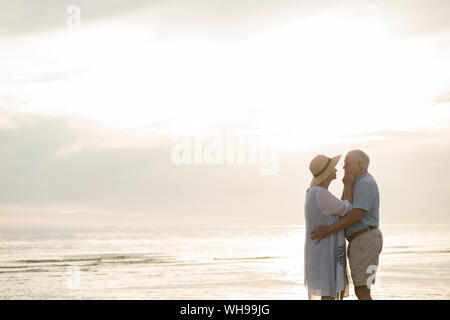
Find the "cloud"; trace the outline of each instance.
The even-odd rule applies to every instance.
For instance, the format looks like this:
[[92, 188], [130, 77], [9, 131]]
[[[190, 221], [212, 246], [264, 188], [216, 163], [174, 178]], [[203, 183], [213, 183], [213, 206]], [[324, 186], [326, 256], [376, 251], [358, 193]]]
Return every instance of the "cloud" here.
[[369, 132], [359, 134], [349, 135], [342, 137], [350, 140], [359, 139], [359, 141], [364, 141], [365, 144], [369, 143], [372, 145], [382, 145], [387, 142], [410, 141], [429, 141], [438, 139], [443, 140], [450, 139], [450, 127], [446, 127], [444, 128], [426, 128], [410, 130], [385, 130]]
[[[319, 145], [299, 153], [281, 154], [279, 173], [273, 176], [260, 176], [258, 166], [244, 165], [192, 165], [176, 166], [169, 159], [174, 142], [168, 136], [157, 134], [158, 129], [167, 129], [167, 120], [153, 119], [146, 134], [104, 128], [97, 123], [71, 117], [55, 116], [32, 113], [26, 114], [0, 109], [0, 202], [0, 217], [3, 225], [14, 219], [18, 223], [81, 223], [156, 223], [168, 218], [172, 221], [203, 221], [209, 218], [277, 223], [303, 222], [302, 210], [305, 190], [310, 180], [309, 161], [316, 153], [341, 154], [347, 149], [362, 148], [372, 157], [372, 168], [382, 190], [383, 220], [389, 222], [448, 221], [446, 196], [450, 191], [448, 181], [450, 145], [448, 130], [420, 131], [385, 131], [351, 137], [350, 143], [331, 146]], [[67, 5], [76, 4], [82, 8], [82, 23], [90, 24], [102, 19], [117, 18], [122, 23], [150, 27], [156, 36], [176, 37], [191, 34], [221, 39], [228, 38], [239, 39], [330, 10], [350, 12], [363, 19], [370, 19], [374, 13], [394, 32], [405, 37], [428, 35], [450, 31], [449, 1], [377, 1], [378, 10], [367, 10], [373, 1], [346, 1], [343, 5], [333, 1], [244, 0], [228, 1], [211, 0], [193, 1], [98, 0], [94, 1], [1, 1], [0, 20], [0, 34], [5, 37], [66, 28]], [[58, 55], [57, 44], [39, 52], [23, 48], [24, 56], [17, 55], [19, 46], [12, 42], [1, 69], [7, 78], [0, 79], [1, 83], [18, 85], [18, 93], [26, 91], [22, 85], [38, 82], [58, 82], [77, 75], [77, 69], [63, 63], [52, 70], [55, 60], [36, 59], [37, 53]], [[93, 104], [110, 106], [120, 95], [128, 107], [118, 117], [141, 110], [136, 104], [142, 101], [141, 95], [129, 102], [130, 94], [122, 89], [133, 77], [115, 80], [116, 68], [99, 69], [101, 77], [111, 78], [115, 95], [111, 96], [111, 89], [107, 85]], [[231, 128], [238, 130], [258, 130], [249, 120], [212, 124], [212, 129]], [[37, 102], [46, 105], [42, 98], [61, 88], [73, 88], [63, 85], [35, 90], [40, 94], [25, 108], [32, 111]], [[15, 101], [7, 95], [0, 101], [18, 109], [29, 101]], [[450, 98], [448, 91], [435, 99], [434, 103], [448, 103]], [[87, 84], [87, 90], [79, 94], [92, 104], [91, 86]], [[124, 39], [113, 33], [113, 44], [122, 46]], [[331, 187], [335, 195], [340, 195], [339, 178]], [[90, 103], [74, 103], [74, 111], [82, 107], [91, 108]], [[119, 59], [108, 57], [126, 70], [131, 69]], [[188, 102], [193, 91], [183, 84], [189, 94], [183, 101]], [[109, 108], [100, 112], [112, 114], [119, 109]], [[189, 65], [189, 59], [181, 60], [180, 65]], [[99, 61], [103, 61], [107, 54], [98, 54]], [[292, 44], [292, 39], [287, 37], [285, 44]], [[299, 119], [292, 116], [297, 127]], [[280, 71], [275, 61], [272, 67]], [[146, 83], [140, 77], [137, 84]], [[104, 46], [100, 37], [97, 45]], [[380, 122], [389, 120], [380, 116]], [[215, 59], [210, 66], [217, 66]], [[188, 106], [188, 112], [196, 113]], [[158, 79], [155, 84], [165, 83]], [[71, 60], [63, 57], [62, 62]], [[367, 126], [370, 120], [361, 124]], [[296, 139], [309, 139], [301, 136]]]
[[417, 1], [403, 0], [395, 1], [384, 0], [375, 2], [381, 10], [381, 16], [383, 21], [388, 25], [391, 30], [400, 35], [408, 37], [415, 36], [422, 36], [450, 31], [450, 3], [445, 0], [415, 0]]
[[76, 5], [81, 8], [82, 24], [88, 24], [99, 20], [132, 15], [133, 23], [139, 23], [154, 26], [157, 33], [169, 35], [179, 33], [213, 34], [218, 37], [231, 35], [236, 36], [248, 33], [260, 28], [264, 29], [276, 25], [281, 25], [285, 23], [320, 11], [330, 6], [331, 1], [316, 1], [312, 2], [281, 0], [263, 0], [259, 1], [247, 0], [226, 1], [222, 0], [164, 0], [132, 0], [128, 1], [112, 0], [88, 0], [66, 1], [43, 0], [38, 2], [30, 0], [18, 0], [13, 2], [2, 1], [0, 15], [1, 26], [0, 33], [3, 37], [65, 28], [67, 17], [66, 9], [70, 5]]
[[74, 76], [81, 74], [83, 70], [63, 70], [65, 71], [51, 72], [27, 72], [20, 74], [14, 74], [12, 77], [10, 72], [7, 77], [5, 74], [3, 78], [0, 75], [0, 84], [23, 84], [45, 82], [56, 82], [61, 80], [65, 80]]
[[[448, 130], [429, 132], [414, 131], [406, 132], [379, 132], [378, 136], [385, 136], [385, 140], [364, 140], [338, 145], [319, 145], [306, 150], [281, 153], [279, 172], [272, 176], [262, 176], [255, 165], [174, 165], [169, 158], [174, 141], [169, 137], [150, 131], [145, 134], [128, 131], [116, 131], [82, 119], [36, 114], [26, 114], [0, 109], [0, 119], [8, 119], [14, 126], [0, 126], [0, 190], [0, 220], [2, 225], [123, 225], [142, 225], [214, 223], [273, 223], [278, 224], [303, 223], [303, 210], [304, 194], [311, 178], [308, 169], [309, 161], [318, 153], [333, 155], [357, 148], [365, 150], [371, 158], [371, 171], [379, 183], [382, 199], [382, 223], [421, 223], [448, 222], [446, 196], [450, 191], [449, 179], [450, 165], [450, 135]], [[341, 192], [342, 164], [338, 164], [338, 178], [329, 189], [338, 197]]]
[[83, 23], [89, 23], [101, 19], [125, 14], [144, 5], [157, 3], [160, 1], [142, 0], [130, 0], [126, 1], [114, 0], [79, 0], [75, 1], [69, 0], [43, 0], [39, 1], [27, 0], [22, 0], [12, 1], [2, 0], [0, 3], [0, 19], [1, 23], [0, 28], [0, 33], [3, 37], [28, 33], [42, 32], [57, 29], [61, 29], [66, 28], [66, 23], [68, 15], [66, 11], [70, 5], [78, 5], [82, 10], [82, 19]]
[[65, 28], [67, 17], [66, 9], [70, 4], [78, 5], [82, 11], [82, 23], [87, 24], [100, 20], [121, 17], [132, 17], [129, 22], [152, 26], [155, 32], [162, 35], [173, 36], [187, 33], [210, 36], [217, 38], [242, 38], [254, 33], [259, 33], [307, 17], [328, 11], [339, 10], [354, 14], [365, 19], [379, 19], [397, 34], [408, 37], [450, 31], [450, 3], [446, 0], [402, 0], [396, 1], [384, 0], [376, 2], [365, 0], [339, 2], [328, 0], [302, 1], [280, 0], [196, 0], [168, 0], [164, 1], [140, 0], [121, 1], [117, 0], [91, 0], [65, 1], [43, 0], [38, 2], [31, 0], [1, 1], [0, 19], [1, 23], [0, 33], [3, 37]]
[[445, 104], [450, 103], [450, 91], [448, 91], [441, 94], [442, 95], [436, 96], [433, 100], [433, 102], [436, 104]]
[[[287, 178], [286, 173], [274, 176], [260, 176], [258, 167], [249, 165], [223, 166], [193, 165], [177, 166], [172, 163], [170, 157], [173, 142], [170, 137], [153, 135], [138, 139], [133, 133], [106, 130], [78, 119], [35, 114], [23, 114], [2, 110], [2, 117], [14, 122], [15, 126], [10, 128], [0, 127], [1, 189], [0, 200], [6, 209], [2, 211], [2, 215], [25, 212], [29, 217], [30, 208], [36, 207], [35, 220], [51, 218], [45, 212], [47, 207], [57, 220], [59, 212], [66, 212], [95, 220], [103, 220], [105, 224], [123, 220], [122, 215], [138, 216], [136, 223], [149, 222], [162, 216], [181, 217], [193, 217], [199, 221], [205, 216], [212, 218], [238, 220], [244, 217], [256, 221], [295, 221], [297, 207], [286, 208], [284, 212], [279, 210], [280, 204], [287, 197], [296, 202], [295, 195], [282, 180]], [[8, 211], [10, 207], [26, 209]]]

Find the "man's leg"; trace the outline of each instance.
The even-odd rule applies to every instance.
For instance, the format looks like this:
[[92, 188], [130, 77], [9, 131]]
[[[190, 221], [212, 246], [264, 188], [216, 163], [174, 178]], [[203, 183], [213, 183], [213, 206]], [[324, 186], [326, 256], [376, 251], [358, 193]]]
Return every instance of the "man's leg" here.
[[355, 293], [359, 301], [360, 300], [372, 300], [370, 293], [370, 289], [366, 286], [356, 286], [355, 289]]
[[378, 228], [361, 235], [350, 242], [349, 246], [348, 255], [352, 277], [355, 288], [355, 293], [359, 300], [372, 300], [371, 291], [367, 284], [376, 279], [371, 279], [373, 271], [370, 271], [369, 267], [378, 266], [379, 262], [379, 258], [382, 248], [382, 235]]

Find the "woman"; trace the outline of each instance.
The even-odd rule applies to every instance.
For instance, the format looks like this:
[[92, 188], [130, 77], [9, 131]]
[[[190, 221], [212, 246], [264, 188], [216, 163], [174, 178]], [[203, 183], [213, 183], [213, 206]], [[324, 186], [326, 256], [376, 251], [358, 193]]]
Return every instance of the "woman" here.
[[310, 239], [310, 234], [313, 229], [318, 226], [328, 226], [338, 221], [339, 217], [344, 216], [351, 211], [352, 207], [348, 200], [342, 201], [335, 197], [328, 189], [332, 180], [336, 179], [336, 166], [341, 156], [341, 154], [333, 158], [329, 158], [323, 155], [318, 155], [310, 162], [310, 170], [313, 175], [310, 187], [307, 191], [305, 201], [305, 249], [304, 253], [305, 273], [305, 287], [308, 291], [308, 295], [311, 300], [313, 296], [321, 296], [322, 300], [329, 299], [341, 299], [345, 296], [348, 296], [348, 280], [346, 268], [346, 244], [343, 230], [333, 234], [317, 243]]

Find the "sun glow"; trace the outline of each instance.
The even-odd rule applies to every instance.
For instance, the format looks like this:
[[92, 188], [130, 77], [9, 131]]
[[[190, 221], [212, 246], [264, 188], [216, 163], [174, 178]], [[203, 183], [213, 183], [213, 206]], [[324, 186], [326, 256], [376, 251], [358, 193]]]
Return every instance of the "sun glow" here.
[[[203, 128], [220, 123], [240, 123], [258, 128], [262, 134], [279, 137], [279, 143], [297, 147], [325, 142], [339, 141], [340, 137], [366, 132], [393, 129], [404, 129], [432, 123], [436, 115], [429, 112], [430, 96], [435, 93], [439, 79], [438, 65], [433, 63], [433, 53], [416, 43], [403, 41], [393, 38], [379, 21], [370, 21], [336, 13], [328, 13], [302, 20], [259, 35], [242, 42], [228, 43], [196, 38], [161, 39], [154, 35], [149, 26], [135, 25], [131, 26], [107, 23], [88, 26], [78, 32], [51, 33], [29, 42], [23, 47], [32, 51], [36, 64], [42, 59], [57, 63], [63, 73], [72, 73], [68, 77], [53, 81], [40, 81], [9, 86], [8, 90], [15, 90], [30, 104], [24, 108], [76, 114], [91, 117], [115, 126], [139, 126], [160, 121], [167, 121], [167, 129], [177, 131]], [[415, 68], [412, 76], [411, 65]]]

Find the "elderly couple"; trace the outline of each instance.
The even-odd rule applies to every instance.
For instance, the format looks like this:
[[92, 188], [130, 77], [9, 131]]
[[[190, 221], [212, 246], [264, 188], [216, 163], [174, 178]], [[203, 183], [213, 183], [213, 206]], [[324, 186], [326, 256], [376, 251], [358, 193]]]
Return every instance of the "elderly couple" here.
[[306, 226], [305, 247], [305, 285], [310, 299], [314, 296], [320, 297], [324, 300], [342, 299], [348, 295], [348, 283], [346, 260], [346, 238], [349, 242], [348, 247], [348, 257], [355, 293], [359, 300], [371, 300], [370, 287], [374, 280], [383, 243], [383, 236], [379, 228], [379, 193], [376, 181], [368, 172], [369, 158], [362, 150], [352, 150], [346, 156], [344, 162], [345, 175], [342, 181], [344, 185], [341, 200], [335, 197], [328, 189], [332, 180], [336, 179], [336, 166], [341, 156], [330, 158], [323, 155], [316, 156], [310, 163], [310, 170], [313, 176], [310, 187], [307, 191], [305, 201], [305, 222]]

